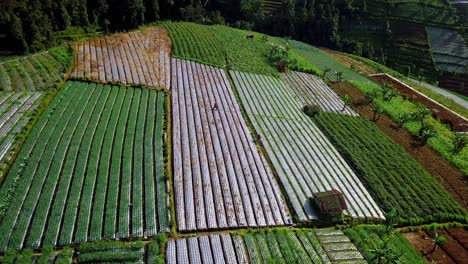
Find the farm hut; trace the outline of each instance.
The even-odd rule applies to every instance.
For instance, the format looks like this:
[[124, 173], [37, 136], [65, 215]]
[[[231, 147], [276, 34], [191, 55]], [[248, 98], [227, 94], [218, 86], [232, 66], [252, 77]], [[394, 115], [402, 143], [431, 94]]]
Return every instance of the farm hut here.
[[343, 194], [334, 188], [333, 190], [322, 192], [314, 193], [313, 198], [316, 204], [320, 210], [321, 214], [325, 215], [332, 216], [340, 215], [343, 211], [343, 210], [347, 210], [347, 205]]

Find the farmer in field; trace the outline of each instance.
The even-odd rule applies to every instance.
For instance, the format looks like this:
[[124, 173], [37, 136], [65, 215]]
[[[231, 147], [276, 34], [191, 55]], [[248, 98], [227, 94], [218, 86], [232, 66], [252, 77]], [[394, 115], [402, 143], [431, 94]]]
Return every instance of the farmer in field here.
[[211, 110], [213, 111], [214, 110], [218, 110], [218, 107], [217, 102], [215, 102]]

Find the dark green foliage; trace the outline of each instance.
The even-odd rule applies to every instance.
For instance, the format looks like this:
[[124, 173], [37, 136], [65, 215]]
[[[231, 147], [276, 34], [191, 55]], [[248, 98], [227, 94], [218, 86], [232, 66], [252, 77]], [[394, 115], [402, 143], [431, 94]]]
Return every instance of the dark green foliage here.
[[319, 106], [317, 105], [305, 105], [302, 110], [303, 110], [304, 113], [310, 117], [314, 117], [316, 114], [320, 113], [321, 110]]
[[148, 245], [149, 259], [149, 263], [161, 264], [165, 264], [164, 251], [165, 245], [167, 240], [166, 235], [163, 233], [159, 233], [156, 237], [152, 239], [152, 240]]
[[79, 253], [78, 256], [78, 261], [81, 263], [97, 263], [102, 262], [106, 263], [113, 262], [137, 262], [143, 259], [144, 250], [144, 243], [140, 241], [134, 242], [106, 241], [99, 241], [101, 242], [85, 243], [81, 244], [78, 248]]
[[453, 138], [454, 152], [455, 153], [460, 153], [463, 149], [468, 143], [468, 138], [466, 135], [458, 133], [456, 133]]
[[56, 259], [54, 263], [55, 264], [67, 264], [72, 263], [73, 251], [73, 249], [68, 247], [65, 247], [59, 254]]
[[329, 113], [322, 113], [314, 118], [316, 122], [354, 169], [369, 191], [386, 213], [395, 207], [399, 214], [405, 218], [416, 217], [424, 217], [438, 213], [465, 214], [464, 210], [456, 202], [430, 174], [398, 145], [393, 142], [372, 123], [362, 118]]

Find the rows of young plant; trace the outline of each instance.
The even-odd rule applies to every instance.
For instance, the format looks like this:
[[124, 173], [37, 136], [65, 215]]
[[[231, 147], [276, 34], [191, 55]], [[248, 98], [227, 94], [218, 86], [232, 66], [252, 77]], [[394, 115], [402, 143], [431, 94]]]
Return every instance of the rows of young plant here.
[[78, 242], [99, 240], [103, 238], [122, 238], [150, 236], [169, 229], [168, 220], [165, 177], [163, 155], [163, 138], [165, 95], [154, 91], [106, 86], [85, 83], [69, 82], [57, 95], [47, 110], [39, 119], [23, 146], [0, 191], [0, 230], [4, 235], [0, 239], [0, 249], [29, 247], [37, 248], [43, 245], [65, 245]]
[[360, 180], [331, 143], [307, 115], [301, 112], [302, 105], [285, 86], [280, 80], [272, 77], [236, 72], [230, 72], [246, 111], [257, 132], [261, 135], [261, 140], [267, 151], [286, 191], [293, 207], [301, 222], [310, 219], [317, 219], [318, 215], [310, 200], [314, 193], [328, 191], [335, 189], [343, 193], [348, 206], [347, 214], [353, 217], [362, 218], [383, 218], [383, 214]]
[[190, 23], [173, 23], [169, 22], [163, 24], [168, 30], [174, 46], [174, 57], [193, 61], [218, 67], [248, 72], [272, 75], [277, 75], [277, 71], [269, 61], [269, 55], [272, 45], [267, 37], [261, 34], [252, 32], [239, 30], [219, 25], [209, 26]]
[[188, 61], [173, 59], [172, 103], [173, 123], [173, 154], [175, 201], [178, 230], [187, 231], [235, 227], [272, 226], [288, 224], [288, 212], [279, 187], [263, 156], [258, 150], [243, 118], [230, 84], [223, 70]]
[[362, 255], [357, 248], [351, 241], [341, 230], [337, 230], [332, 228], [328, 228], [326, 229], [319, 229], [315, 231], [315, 235], [322, 246], [324, 251], [327, 255], [329, 259], [333, 262], [359, 263], [367, 263]]
[[181, 263], [238, 263], [242, 264], [251, 263], [260, 263], [250, 261], [241, 236], [232, 236], [228, 234], [213, 235], [196, 237], [182, 238], [168, 241], [166, 251], [166, 263], [170, 264]]
[[391, 263], [427, 263], [400, 233], [385, 226], [366, 226], [357, 226], [347, 229], [346, 233], [359, 248], [366, 258], [368, 260], [372, 263], [380, 263], [385, 260]]
[[320, 110], [351, 115], [357, 115], [343, 100], [350, 100], [345, 98], [341, 98], [321, 79], [313, 75], [294, 71], [286, 74], [282, 74], [282, 78], [289, 89], [296, 94], [297, 98], [305, 105], [314, 105], [320, 107]]
[[457, 31], [449, 29], [429, 26], [426, 28], [433, 55], [434, 62], [438, 70], [453, 73], [466, 74], [466, 69], [468, 66], [468, 48], [462, 36]]
[[108, 241], [98, 241], [100, 242], [84, 243], [80, 244], [77, 250], [77, 259], [78, 263], [144, 263], [145, 245], [142, 241], [130, 242]]
[[17, 134], [21, 132], [24, 127], [28, 122], [30, 116], [39, 104], [41, 96], [41, 94], [39, 93], [22, 92], [24, 93], [1, 93], [0, 96], [0, 164], [3, 164], [10, 158], [9, 151], [14, 145]]
[[150, 27], [143, 30], [128, 33], [116, 34], [111, 36], [84, 41], [76, 44], [75, 68], [72, 73], [72, 77], [79, 79], [83, 79], [97, 81], [104, 83], [115, 83], [135, 85], [142, 85], [152, 87], [162, 87], [168, 89], [170, 84], [170, 64], [171, 42], [165, 29], [161, 27]]
[[40, 91], [55, 88], [57, 83], [61, 82], [71, 66], [73, 58], [72, 51], [71, 49], [64, 47], [59, 47], [48, 50], [48, 51], [23, 57], [20, 57], [0, 63], [0, 91]]
[[423, 217], [434, 214], [448, 213], [453, 214], [462, 214], [465, 212], [443, 188], [424, 168], [405, 152], [403, 148], [392, 141], [373, 124], [364, 118], [347, 116], [329, 113], [321, 113], [314, 118], [315, 122], [335, 145], [341, 153], [350, 163], [370, 192], [377, 200], [382, 209], [387, 212], [395, 207], [401, 216], [408, 218], [413, 217]]
[[60, 250], [59, 252], [55, 251], [53, 247], [46, 247], [41, 249], [41, 255], [39, 256], [31, 249], [25, 249], [20, 252], [12, 249], [8, 249], [0, 259], [1, 263], [6, 264], [28, 264], [32, 263], [43, 264], [69, 264], [73, 263], [73, 256], [74, 252], [72, 248], [66, 247]]

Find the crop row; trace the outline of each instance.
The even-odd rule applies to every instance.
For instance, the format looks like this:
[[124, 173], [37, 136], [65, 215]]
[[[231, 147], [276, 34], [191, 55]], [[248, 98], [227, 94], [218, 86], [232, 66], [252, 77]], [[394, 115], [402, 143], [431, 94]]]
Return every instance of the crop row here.
[[[64, 245], [73, 243], [111, 238], [142, 237], [148, 235], [155, 235], [158, 230], [168, 230], [164, 168], [161, 164], [163, 155], [162, 136], [164, 113], [164, 94], [150, 91], [72, 82], [67, 84], [57, 96], [49, 108], [40, 118], [26, 142], [0, 190], [1, 216], [0, 230], [6, 234], [0, 240], [0, 249], [29, 247], [36, 248], [42, 245]], [[157, 164], [147, 171], [142, 163], [146, 156], [150, 156], [151, 160], [150, 164]]]
[[463, 213], [463, 210], [432, 176], [427, 172], [411, 157], [406, 153], [402, 147], [397, 145], [387, 137], [374, 125], [369, 121], [363, 118], [339, 115], [330, 113], [322, 113], [314, 119], [322, 130], [337, 147], [342, 155], [347, 159], [384, 211], [389, 211], [393, 208], [397, 208], [398, 212], [405, 217], [425, 216], [437, 213]]
[[143, 263], [144, 255], [144, 243], [140, 242], [130, 242], [108, 241], [101, 241], [103, 242], [85, 243], [81, 244], [78, 249], [78, 257], [77, 259], [79, 263], [107, 263], [111, 262], [115, 263], [119, 262], [134, 263]]
[[282, 78], [289, 89], [296, 94], [297, 98], [305, 105], [318, 105], [322, 110], [326, 111], [346, 114], [351, 115], [358, 115], [348, 106], [346, 106], [342, 99], [322, 80], [314, 75], [298, 72], [290, 72], [292, 73], [282, 74]]
[[[277, 70], [268, 62], [268, 52], [271, 46], [262, 34], [239, 30], [219, 25], [207, 26], [190, 23], [175, 23], [169, 22], [164, 24], [168, 31], [174, 46], [174, 57], [189, 60], [222, 68], [226, 68], [241, 71], [273, 75], [277, 75]], [[247, 35], [252, 35], [254, 38], [247, 38]]]
[[426, 263], [423, 259], [409, 243], [400, 233], [395, 231], [389, 233], [387, 227], [383, 226], [356, 226], [346, 230], [346, 233], [359, 248], [368, 260], [379, 260], [377, 255], [381, 252], [385, 252], [385, 256], [397, 256], [399, 263]]
[[173, 124], [174, 180], [175, 198], [178, 230], [190, 230], [234, 227], [283, 225], [287, 223], [288, 213], [279, 188], [264, 158], [258, 150], [243, 118], [231, 87], [224, 71], [192, 62], [173, 59], [173, 89], [172, 98]]
[[72, 73], [73, 78], [92, 80], [102, 82], [118, 83], [136, 85], [143, 85], [153, 87], [161, 87], [169, 89], [170, 73], [170, 62], [171, 42], [164, 28], [160, 27], [152, 27], [141, 31], [119, 34], [78, 43], [76, 46], [77, 53], [75, 57], [75, 67]]
[[353, 217], [362, 218], [383, 218], [383, 214], [361, 182], [332, 144], [308, 116], [301, 112], [302, 105], [285, 86], [279, 79], [265, 76], [235, 72], [230, 72], [240, 96], [241, 100], [257, 132], [261, 135], [263, 143], [287, 193], [294, 209], [300, 220], [318, 219], [318, 212], [314, 209], [311, 199], [314, 193], [328, 191], [335, 189], [343, 193], [349, 208], [345, 213]]
[[67, 58], [72, 56], [66, 48], [60, 48], [55, 48], [49, 51], [31, 55], [0, 63], [0, 91], [39, 91], [54, 88], [56, 83], [62, 80], [70, 65]]

